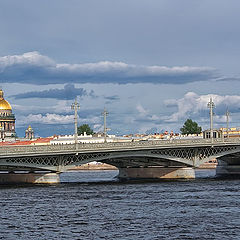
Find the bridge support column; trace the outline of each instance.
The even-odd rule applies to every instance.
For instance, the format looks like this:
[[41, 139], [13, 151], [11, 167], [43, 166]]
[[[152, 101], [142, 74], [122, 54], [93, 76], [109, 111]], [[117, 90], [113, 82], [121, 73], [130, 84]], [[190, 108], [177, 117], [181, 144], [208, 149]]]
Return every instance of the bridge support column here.
[[240, 178], [240, 165], [235, 165], [233, 164], [229, 165], [227, 161], [218, 160], [218, 165], [216, 169], [216, 176], [219, 177], [233, 177]]
[[0, 173], [0, 184], [17, 184], [22, 183], [41, 184], [55, 184], [60, 182], [60, 178], [58, 173]]
[[138, 168], [119, 168], [119, 173], [118, 178], [121, 179], [194, 179], [195, 177], [195, 172], [193, 168], [189, 167], [180, 168], [174, 167], [149, 167], [145, 168], [142, 167]]

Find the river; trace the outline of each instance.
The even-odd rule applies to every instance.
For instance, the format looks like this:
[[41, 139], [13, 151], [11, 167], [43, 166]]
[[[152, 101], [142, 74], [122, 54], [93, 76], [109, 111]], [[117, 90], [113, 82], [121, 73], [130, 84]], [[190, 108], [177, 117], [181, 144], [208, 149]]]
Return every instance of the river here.
[[1, 211], [0, 234], [0, 239], [8, 239], [12, 240], [27, 239], [109, 239], [133, 240], [172, 239], [240, 239], [240, 180], [214, 178], [215, 170], [199, 170], [196, 174], [197, 178], [193, 180], [146, 182], [119, 182], [114, 177], [118, 171], [88, 171], [63, 173], [61, 177], [61, 184], [53, 185], [0, 185], [0, 207]]

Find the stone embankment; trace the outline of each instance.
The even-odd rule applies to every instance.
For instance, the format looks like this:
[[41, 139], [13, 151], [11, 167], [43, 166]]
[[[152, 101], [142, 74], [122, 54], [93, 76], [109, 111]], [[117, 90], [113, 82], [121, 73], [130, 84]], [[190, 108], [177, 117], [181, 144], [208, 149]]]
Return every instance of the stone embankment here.
[[84, 164], [80, 166], [75, 167], [75, 168], [69, 170], [119, 170], [116, 167], [108, 164], [103, 163], [101, 164]]
[[216, 159], [213, 159], [199, 166], [200, 169], [215, 169], [216, 168], [218, 164]]
[[[84, 164], [71, 169], [69, 170], [119, 170], [114, 166], [108, 164], [102, 163], [93, 164], [89, 163], [88, 164]], [[200, 166], [199, 168], [202, 169], [215, 169], [217, 167], [217, 163], [216, 159], [213, 159], [208, 162], [201, 165]]]

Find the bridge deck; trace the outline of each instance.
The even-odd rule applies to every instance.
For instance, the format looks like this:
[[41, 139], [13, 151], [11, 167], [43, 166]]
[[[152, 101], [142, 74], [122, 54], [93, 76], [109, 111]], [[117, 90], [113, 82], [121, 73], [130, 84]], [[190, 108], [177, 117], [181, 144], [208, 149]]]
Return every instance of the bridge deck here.
[[220, 146], [225, 146], [240, 145], [240, 138], [236, 138], [232, 139], [213, 139], [213, 142], [209, 139], [196, 139], [164, 140], [160, 140], [132, 142], [101, 143], [79, 144], [76, 146], [75, 144], [63, 145], [45, 145], [17, 146], [0, 146], [0, 158], [19, 156], [55, 154], [63, 154], [95, 152], [101, 152], [118, 151], [137, 150], [171, 148], [171, 149], [178, 148], [189, 148], [202, 147], [213, 146], [211, 147]]

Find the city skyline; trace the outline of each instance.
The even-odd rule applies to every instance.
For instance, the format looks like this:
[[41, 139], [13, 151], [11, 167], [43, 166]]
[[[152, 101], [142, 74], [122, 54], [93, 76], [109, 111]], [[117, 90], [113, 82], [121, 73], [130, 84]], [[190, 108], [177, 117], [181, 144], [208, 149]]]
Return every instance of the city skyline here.
[[239, 126], [240, 117], [239, 72], [238, 64], [240, 31], [238, 25], [239, 16], [237, 10], [240, 4], [235, 1], [222, 2], [216, 1], [189, 1], [124, 1], [113, 3], [109, 1], [94, 1], [88, 2], [72, 1], [71, 5], [66, 1], [37, 2], [27, 1], [13, 1], [0, 2], [0, 26], [2, 33], [0, 40], [0, 80], [6, 98], [10, 103], [16, 116], [16, 128], [18, 135], [23, 135], [29, 123], [39, 136], [74, 133], [74, 113], [71, 109], [71, 105], [77, 95], [81, 107], [79, 111], [79, 124], [89, 123], [95, 131], [103, 130], [103, 118], [101, 114], [105, 106], [109, 113], [107, 121], [111, 133], [118, 134], [170, 130], [178, 131], [188, 117], [196, 121], [205, 129], [209, 127], [209, 112], [207, 105], [211, 96], [215, 104], [214, 127], [226, 127], [226, 108], [230, 113], [229, 126]]

